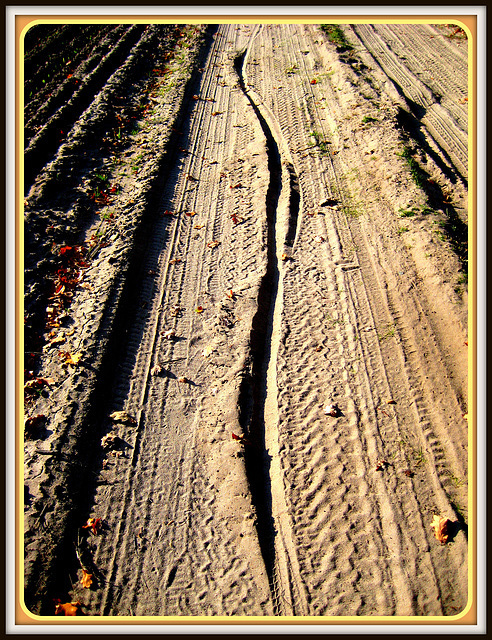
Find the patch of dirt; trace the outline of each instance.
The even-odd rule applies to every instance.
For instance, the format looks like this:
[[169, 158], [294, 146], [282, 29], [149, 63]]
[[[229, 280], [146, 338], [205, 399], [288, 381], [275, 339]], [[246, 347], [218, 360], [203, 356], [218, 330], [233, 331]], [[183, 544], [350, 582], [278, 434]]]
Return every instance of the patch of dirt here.
[[[33, 26], [25, 38], [25, 372], [25, 605], [35, 615], [54, 615], [56, 602], [81, 604], [69, 611], [96, 616], [451, 616], [463, 611], [468, 601], [467, 250], [467, 40], [450, 25], [226, 25], [182, 25]], [[432, 525], [435, 514], [449, 520], [447, 542], [436, 539]]]

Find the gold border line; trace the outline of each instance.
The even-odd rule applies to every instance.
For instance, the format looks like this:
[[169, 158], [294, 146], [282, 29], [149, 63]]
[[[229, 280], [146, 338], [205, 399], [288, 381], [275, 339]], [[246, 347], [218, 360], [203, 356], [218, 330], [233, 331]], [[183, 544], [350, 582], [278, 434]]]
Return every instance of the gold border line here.
[[[16, 573], [15, 578], [15, 623], [19, 625], [63, 625], [68, 629], [74, 626], [111, 625], [211, 625], [215, 624], [280, 625], [400, 625], [410, 623], [414, 625], [472, 625], [477, 623], [477, 531], [476, 527], [477, 501], [476, 493], [477, 479], [477, 394], [476, 387], [477, 341], [476, 331], [477, 313], [476, 283], [477, 271], [476, 251], [477, 247], [477, 160], [476, 156], [477, 124], [477, 15], [459, 15], [455, 16], [429, 15], [424, 17], [411, 15], [366, 17], [350, 15], [329, 16], [321, 14], [316, 16], [267, 16], [235, 15], [231, 17], [203, 15], [162, 16], [158, 15], [139, 16], [89, 15], [15, 15], [15, 111], [16, 115], [15, 132], [15, 232], [16, 236], [15, 279], [15, 324], [17, 329], [15, 337], [16, 366], [15, 421], [16, 470], [15, 475], [15, 502], [17, 533], [15, 540]], [[468, 310], [469, 332], [469, 428], [468, 438], [469, 452], [469, 474], [468, 601], [462, 612], [453, 616], [382, 616], [360, 617], [355, 616], [317, 617], [267, 616], [261, 617], [231, 616], [180, 616], [158, 617], [128, 616], [106, 617], [90, 616], [71, 618], [52, 616], [38, 616], [28, 611], [23, 601], [23, 511], [21, 501], [23, 481], [23, 307], [23, 200], [23, 98], [23, 69], [20, 63], [23, 55], [23, 37], [28, 29], [35, 24], [99, 23], [112, 24], [229, 24], [238, 22], [248, 24], [289, 24], [293, 23], [312, 24], [326, 23], [339, 24], [455, 24], [465, 30], [468, 40], [468, 77], [469, 99], [468, 103], [469, 223], [469, 242], [472, 258], [469, 268], [469, 306]]]

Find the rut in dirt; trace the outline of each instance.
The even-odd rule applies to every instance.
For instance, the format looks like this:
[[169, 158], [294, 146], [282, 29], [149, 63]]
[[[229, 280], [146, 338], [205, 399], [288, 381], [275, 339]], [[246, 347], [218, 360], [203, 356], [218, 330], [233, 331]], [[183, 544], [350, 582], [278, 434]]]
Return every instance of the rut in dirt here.
[[[235, 57], [234, 64], [241, 89], [249, 101], [265, 135], [270, 179], [266, 195], [267, 233], [267, 266], [258, 293], [258, 308], [253, 320], [250, 338], [252, 369], [251, 379], [244, 379], [241, 386], [239, 398], [240, 418], [244, 431], [250, 435], [255, 445], [245, 451], [246, 470], [257, 515], [257, 533], [271, 589], [275, 615], [286, 615], [285, 607], [292, 608], [292, 593], [287, 597], [286, 590], [290, 589], [279, 576], [278, 557], [276, 542], [281, 534], [274, 513], [271, 472], [272, 456], [267, 449], [266, 442], [268, 423], [266, 408], [270, 370], [276, 368], [276, 354], [273, 348], [274, 318], [281, 294], [279, 260], [277, 252], [279, 240], [278, 215], [279, 201], [283, 190], [288, 188], [288, 223], [283, 245], [292, 247], [296, 234], [300, 202], [298, 179], [293, 167], [288, 164], [289, 186], [284, 186], [282, 178], [282, 159], [278, 144], [270, 126], [247, 89], [243, 70], [247, 49]], [[288, 582], [291, 583], [291, 570], [287, 566]]]

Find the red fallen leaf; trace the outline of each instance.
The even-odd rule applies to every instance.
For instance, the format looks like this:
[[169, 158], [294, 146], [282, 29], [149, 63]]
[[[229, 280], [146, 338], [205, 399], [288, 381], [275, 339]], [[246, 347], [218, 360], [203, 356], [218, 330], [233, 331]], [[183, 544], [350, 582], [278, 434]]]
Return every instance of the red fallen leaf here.
[[235, 295], [232, 289], [228, 291], [227, 290], [226, 296], [233, 300], [235, 299]]
[[84, 588], [90, 588], [91, 585], [93, 580], [92, 581], [93, 575], [88, 572], [84, 569], [82, 569], [82, 577], [80, 581], [80, 582]]
[[205, 309], [201, 306], [198, 306], [196, 309], [196, 313], [202, 313], [204, 310]]
[[81, 526], [84, 529], [90, 529], [94, 535], [97, 535], [100, 530], [102, 527], [102, 522], [101, 518], [89, 518], [86, 524]]
[[167, 210], [160, 215], [163, 215], [170, 216], [174, 215], [174, 212], [172, 212]]
[[26, 418], [24, 425], [24, 432], [26, 439], [35, 438], [35, 428], [40, 425], [44, 423], [47, 419], [44, 414], [40, 414]]
[[378, 460], [377, 463], [376, 467], [376, 471], [383, 470], [389, 466], [391, 464], [387, 462], [387, 461], [383, 459], [384, 460]]
[[81, 615], [85, 615], [81, 609], [82, 606], [80, 602], [76, 601], [77, 602], [63, 603], [63, 604], [59, 601], [58, 601], [55, 608], [55, 615], [74, 616]]
[[243, 436], [236, 435], [236, 434], [232, 432], [231, 434], [233, 439], [239, 442], [244, 445], [252, 445], [251, 441], [246, 438]]
[[196, 212], [192, 211], [193, 212], [185, 212], [185, 215], [189, 217], [192, 217], [196, 215]]
[[240, 183], [237, 184], [233, 186], [231, 185], [230, 187], [231, 189], [236, 188], [242, 188], [242, 184]]
[[439, 540], [442, 544], [446, 544], [448, 540], [449, 536], [449, 525], [451, 525], [451, 521], [449, 519], [442, 517], [438, 515], [434, 515], [433, 521], [430, 526], [434, 529], [434, 534], [437, 540]]
[[24, 389], [27, 390], [39, 388], [43, 386], [49, 386], [55, 383], [55, 380], [51, 378], [45, 378], [39, 377], [28, 381], [24, 384]]
[[317, 83], [317, 80], [316, 79], [312, 79], [311, 82], [312, 86], [313, 85]]

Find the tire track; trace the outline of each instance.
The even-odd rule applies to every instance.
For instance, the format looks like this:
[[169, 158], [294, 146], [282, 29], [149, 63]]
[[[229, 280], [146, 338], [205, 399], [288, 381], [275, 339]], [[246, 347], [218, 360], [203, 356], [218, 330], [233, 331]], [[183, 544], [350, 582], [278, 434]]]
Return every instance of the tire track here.
[[[383, 261], [367, 239], [377, 238], [380, 227], [365, 223], [358, 197], [364, 191], [363, 179], [367, 164], [360, 153], [343, 151], [344, 131], [342, 124], [349, 106], [362, 106], [354, 85], [344, 87], [335, 67], [333, 99], [324, 106], [321, 98], [331, 93], [325, 79], [309, 83], [317, 63], [313, 42], [303, 41], [296, 29], [285, 26], [286, 65], [296, 66], [300, 73], [287, 74], [288, 91], [275, 104], [275, 116], [299, 163], [302, 204], [294, 261], [284, 277], [283, 337], [279, 352], [279, 413], [281, 457], [288, 488], [285, 496], [292, 516], [301, 577], [307, 591], [308, 611], [316, 615], [362, 615], [385, 611], [390, 615], [440, 614], [450, 610], [454, 595], [449, 590], [426, 522], [434, 509], [456, 517], [442, 488], [443, 471], [452, 461], [423, 423], [439, 425], [439, 413], [430, 410], [430, 404], [406, 404], [424, 369], [428, 372], [430, 362], [405, 369], [408, 358], [396, 359], [393, 340], [381, 339], [386, 326], [405, 324], [411, 308], [400, 299], [396, 308], [394, 289], [388, 289], [387, 274], [401, 270], [401, 266]], [[402, 472], [416, 462], [412, 450], [401, 448], [409, 428], [427, 460], [424, 475], [414, 480]], [[365, 191], [364, 209], [389, 212], [381, 217], [387, 225], [391, 214], [381, 195]], [[320, 408], [330, 399], [338, 401], [343, 415], [327, 425]], [[299, 118], [299, 105], [317, 131], [317, 148], [310, 150], [309, 135]], [[332, 308], [330, 329], [317, 319], [324, 318], [323, 298]], [[365, 149], [364, 128], [354, 129], [361, 151]], [[392, 461], [384, 472], [376, 471], [379, 459]], [[372, 551], [370, 568], [365, 560], [374, 540], [379, 552]], [[397, 412], [384, 404], [393, 396], [397, 402]], [[258, 83], [267, 93], [272, 90], [257, 73]], [[325, 152], [319, 141], [328, 141], [330, 152]], [[463, 560], [461, 548], [455, 561], [459, 567]], [[410, 518], [413, 524], [409, 530], [404, 523]], [[324, 267], [321, 277], [316, 260]], [[435, 379], [445, 380], [442, 370]], [[284, 52], [276, 51], [278, 61]]]

